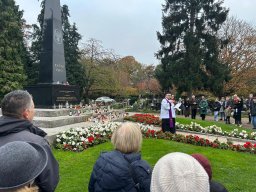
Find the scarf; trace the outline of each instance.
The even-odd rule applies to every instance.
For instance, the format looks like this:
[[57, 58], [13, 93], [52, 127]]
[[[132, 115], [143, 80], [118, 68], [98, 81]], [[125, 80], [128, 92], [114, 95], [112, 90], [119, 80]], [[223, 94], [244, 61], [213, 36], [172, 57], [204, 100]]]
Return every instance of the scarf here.
[[171, 105], [172, 107], [172, 103], [167, 99], [166, 100], [170, 105], [169, 114], [169, 118], [170, 128], [173, 128], [174, 127], [173, 124], [172, 112]]

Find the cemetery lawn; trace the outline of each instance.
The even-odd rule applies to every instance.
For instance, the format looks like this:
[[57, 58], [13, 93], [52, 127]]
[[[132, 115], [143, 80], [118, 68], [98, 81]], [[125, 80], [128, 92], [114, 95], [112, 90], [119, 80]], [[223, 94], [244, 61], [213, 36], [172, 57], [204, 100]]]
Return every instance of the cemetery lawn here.
[[[154, 166], [158, 159], [168, 153], [173, 152], [183, 152], [189, 154], [196, 153], [200, 153], [206, 156], [210, 160], [213, 171], [213, 179], [224, 184], [229, 191], [236, 192], [251, 192], [255, 187], [255, 178], [256, 166], [254, 166], [254, 162], [256, 162], [256, 155], [212, 148], [208, 147], [203, 147], [180, 143], [172, 141], [157, 139], [143, 139], [142, 155], [143, 159], [149, 162], [151, 166]], [[110, 141], [90, 148], [82, 152], [78, 153], [53, 149], [54, 154], [59, 163], [60, 169], [60, 181], [56, 191], [59, 192], [77, 192], [88, 191], [88, 185], [91, 172], [100, 152], [113, 150]]]
[[210, 126], [214, 124], [214, 125], [218, 125], [217, 126], [222, 128], [222, 131], [226, 131], [230, 132], [234, 130], [234, 129], [238, 129], [239, 131], [239, 132], [243, 130], [246, 130], [248, 132], [252, 132], [254, 131], [250, 128], [247, 128], [239, 127], [233, 124], [225, 124], [225, 122], [223, 121], [217, 121], [219, 122], [211, 121], [203, 121], [199, 119], [183, 118], [179, 118], [181, 117], [177, 118], [176, 117], [176, 121], [182, 124], [190, 124], [192, 121], [197, 123], [201, 125], [203, 127], [205, 127]]

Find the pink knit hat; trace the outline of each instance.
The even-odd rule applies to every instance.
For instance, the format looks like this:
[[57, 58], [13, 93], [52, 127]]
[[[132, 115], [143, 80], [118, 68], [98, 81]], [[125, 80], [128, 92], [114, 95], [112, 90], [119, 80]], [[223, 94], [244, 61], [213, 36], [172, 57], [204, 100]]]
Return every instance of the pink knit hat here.
[[204, 169], [196, 159], [189, 155], [182, 153], [178, 152], [174, 152], [166, 155], [159, 159], [154, 168], [152, 173], [151, 186], [151, 192], [196, 192], [209, 192], [209, 179], [208, 175]]

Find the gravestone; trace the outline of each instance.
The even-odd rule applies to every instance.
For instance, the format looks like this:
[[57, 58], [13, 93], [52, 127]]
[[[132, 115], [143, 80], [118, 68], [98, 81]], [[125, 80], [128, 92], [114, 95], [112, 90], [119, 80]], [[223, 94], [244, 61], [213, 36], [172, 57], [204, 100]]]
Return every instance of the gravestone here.
[[77, 104], [80, 102], [79, 95], [79, 90], [78, 86], [73, 85], [69, 85], [66, 78], [66, 71], [63, 39], [62, 28], [61, 13], [60, 0], [46, 0], [45, 3], [44, 18], [43, 33], [42, 48], [40, 56], [39, 81], [38, 85], [30, 86], [26, 88], [33, 96], [36, 107], [47, 108], [53, 108], [54, 104], [56, 106], [60, 104], [64, 105], [67, 101], [71, 104]]

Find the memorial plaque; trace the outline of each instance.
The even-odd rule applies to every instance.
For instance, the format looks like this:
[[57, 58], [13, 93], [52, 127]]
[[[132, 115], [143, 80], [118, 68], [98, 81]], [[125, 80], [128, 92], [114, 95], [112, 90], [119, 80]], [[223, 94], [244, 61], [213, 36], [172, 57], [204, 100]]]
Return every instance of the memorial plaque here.
[[60, 85], [42, 84], [44, 85], [39, 85], [27, 87], [28, 92], [33, 95], [34, 102], [37, 108], [53, 108], [54, 104], [56, 107], [59, 103], [60, 104], [64, 105], [67, 101], [71, 104], [79, 104], [80, 100], [79, 93], [79, 88], [76, 86], [68, 85], [64, 85], [58, 84]]

